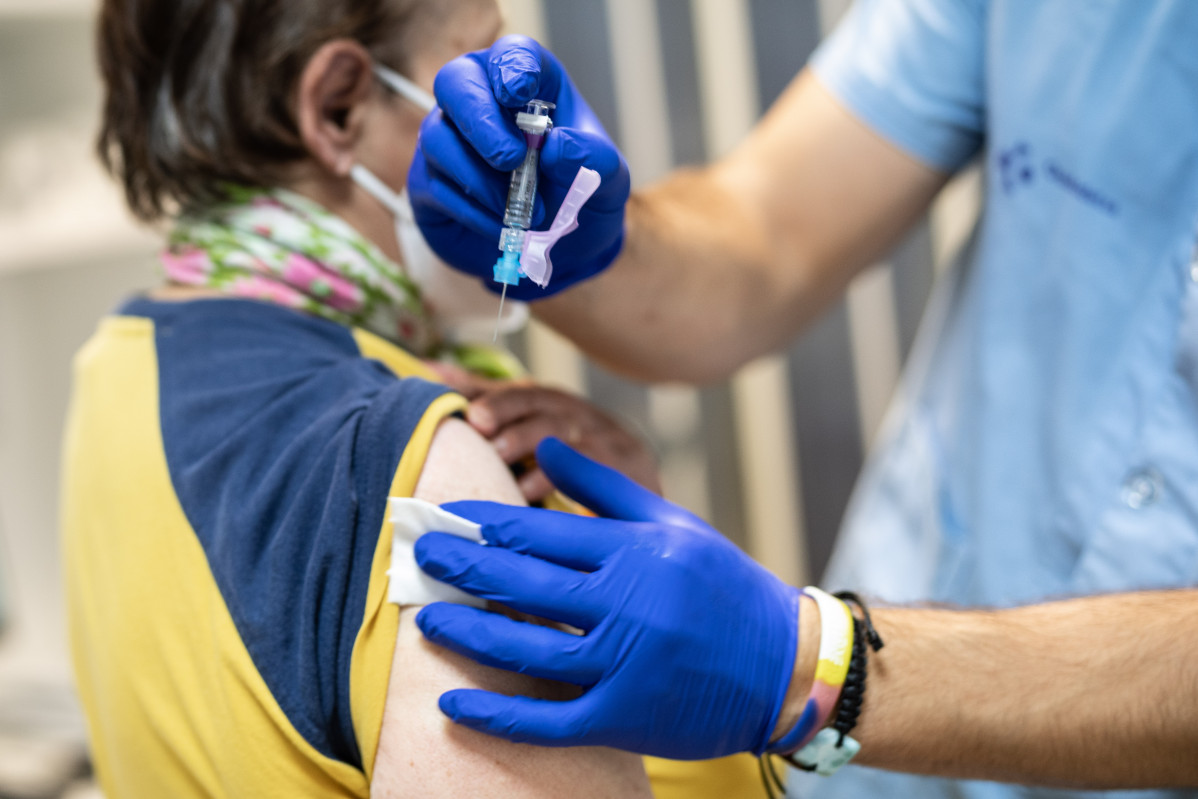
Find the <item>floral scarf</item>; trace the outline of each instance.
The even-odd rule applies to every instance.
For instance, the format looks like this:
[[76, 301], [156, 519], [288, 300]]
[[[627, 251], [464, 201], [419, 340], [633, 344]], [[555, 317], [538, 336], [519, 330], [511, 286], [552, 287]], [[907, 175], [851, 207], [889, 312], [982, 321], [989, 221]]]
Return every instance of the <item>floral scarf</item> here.
[[418, 287], [399, 266], [345, 222], [313, 201], [283, 189], [268, 190], [228, 187], [228, 200], [179, 219], [160, 258], [167, 277], [175, 283], [218, 290], [229, 295], [266, 301], [297, 309], [349, 326], [361, 327], [396, 343], [421, 358], [441, 355], [442, 343]]

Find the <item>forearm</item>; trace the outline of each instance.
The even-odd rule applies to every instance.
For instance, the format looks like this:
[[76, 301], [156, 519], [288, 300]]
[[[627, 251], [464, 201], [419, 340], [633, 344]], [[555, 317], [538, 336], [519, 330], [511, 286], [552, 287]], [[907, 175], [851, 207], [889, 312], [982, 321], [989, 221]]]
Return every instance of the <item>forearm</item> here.
[[914, 609], [876, 609], [873, 620], [887, 645], [870, 659], [865, 707], [854, 735], [863, 745], [857, 763], [891, 770], [1042, 785], [1096, 788], [1198, 786], [1198, 590], [1106, 596], [993, 612], [962, 612]]
[[[713, 380], [726, 375], [752, 356], [783, 344], [801, 313], [783, 300], [795, 292], [783, 284], [800, 278], [801, 263], [788, 276], [772, 268], [771, 255], [758, 221], [747, 217], [742, 205], [724, 184], [716, 168], [683, 171], [633, 197], [629, 205], [625, 250], [616, 263], [600, 276], [534, 307], [539, 317], [577, 343], [588, 354], [618, 371], [645, 379]], [[755, 308], [757, 317], [753, 325], [744, 324]]]
[[946, 177], [918, 163], [872, 132], [837, 102], [809, 71], [803, 73], [741, 146], [720, 162], [703, 170], [682, 171], [635, 195], [628, 208], [625, 252], [603, 275], [533, 307], [541, 318], [607, 365], [645, 379], [711, 380], [721, 378], [753, 358], [781, 347], [837, 298], [855, 274], [886, 252], [922, 213]]

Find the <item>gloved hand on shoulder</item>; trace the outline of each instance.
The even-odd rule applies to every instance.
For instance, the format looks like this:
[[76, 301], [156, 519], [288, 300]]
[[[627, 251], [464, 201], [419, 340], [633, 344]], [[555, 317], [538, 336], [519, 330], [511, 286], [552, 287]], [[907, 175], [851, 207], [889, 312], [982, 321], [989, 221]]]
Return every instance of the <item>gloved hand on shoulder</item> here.
[[521, 164], [528, 145], [515, 124], [515, 114], [532, 98], [555, 102], [554, 125], [542, 148], [539, 196], [533, 218], [534, 229], [542, 229], [551, 222], [580, 169], [585, 166], [598, 172], [604, 182], [579, 215], [579, 229], [561, 240], [554, 249], [554, 278], [546, 290], [526, 281], [508, 291], [510, 297], [535, 301], [601, 272], [618, 256], [623, 244], [625, 206], [630, 194], [630, 177], [624, 159], [556, 57], [537, 42], [524, 36], [507, 36], [488, 49], [457, 58], [442, 69], [434, 83], [438, 107], [425, 120], [407, 184], [417, 222], [432, 249], [450, 265], [484, 280], [485, 285], [499, 291], [490, 274], [496, 260], [511, 172]]
[[424, 535], [416, 545], [417, 562], [432, 576], [481, 597], [580, 629], [582, 635], [522, 622], [474, 608], [438, 603], [422, 609], [416, 621], [431, 641], [492, 666], [582, 686], [586, 691], [574, 701], [554, 701], [504, 696], [478, 690], [454, 690], [442, 695], [440, 708], [457, 723], [511, 740], [550, 746], [599, 745], [676, 759], [704, 759], [742, 751], [763, 752], [776, 726], [789, 687], [798, 644], [799, 591], [774, 577], [701, 519], [550, 438], [536, 451], [540, 466], [562, 492], [606, 518], [595, 518], [481, 502], [454, 502], [445, 509], [480, 524], [488, 547], [437, 532]]

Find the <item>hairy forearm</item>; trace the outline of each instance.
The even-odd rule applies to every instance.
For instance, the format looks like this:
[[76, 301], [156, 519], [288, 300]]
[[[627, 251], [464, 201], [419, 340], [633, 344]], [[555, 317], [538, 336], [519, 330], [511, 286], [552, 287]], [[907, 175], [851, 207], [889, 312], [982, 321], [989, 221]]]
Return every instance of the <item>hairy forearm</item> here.
[[608, 366], [644, 379], [702, 381], [722, 378], [749, 360], [783, 346], [839, 296], [852, 277], [891, 248], [925, 210], [946, 177], [918, 163], [866, 127], [836, 101], [810, 72], [803, 72], [744, 143], [716, 165], [700, 170], [681, 171], [635, 195], [628, 208], [625, 250], [615, 264], [598, 277], [534, 307], [539, 316]]
[[535, 306], [538, 316], [573, 340], [591, 356], [617, 370], [644, 379], [701, 381], [721, 378], [753, 356], [785, 343], [803, 312], [789, 301], [798, 293], [791, 285], [801, 279], [802, 262], [796, 260], [791, 271], [777, 269], [760, 220], [751, 219], [716, 169], [680, 171], [662, 183], [634, 195], [629, 205], [626, 247], [620, 259], [602, 275], [558, 297]]
[[898, 771], [1054, 786], [1097, 788], [1198, 786], [1198, 590], [1097, 597], [994, 612], [879, 608], [873, 617], [887, 645], [871, 658], [864, 709], [854, 736], [863, 744], [857, 763]]

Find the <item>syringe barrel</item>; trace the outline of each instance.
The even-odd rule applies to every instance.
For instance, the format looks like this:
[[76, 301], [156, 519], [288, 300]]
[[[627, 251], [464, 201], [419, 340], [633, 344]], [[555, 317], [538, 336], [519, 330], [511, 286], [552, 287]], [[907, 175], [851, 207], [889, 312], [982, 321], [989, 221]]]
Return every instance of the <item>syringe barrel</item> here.
[[539, 149], [529, 146], [523, 163], [512, 173], [504, 222], [504, 226], [521, 230], [530, 230], [538, 181], [539, 157]]
[[516, 118], [517, 127], [524, 133], [528, 147], [524, 161], [512, 174], [504, 220], [505, 227], [521, 230], [530, 230], [538, 182], [539, 154], [545, 136], [553, 127], [549, 114], [555, 107], [553, 103], [540, 100], [531, 100]]

